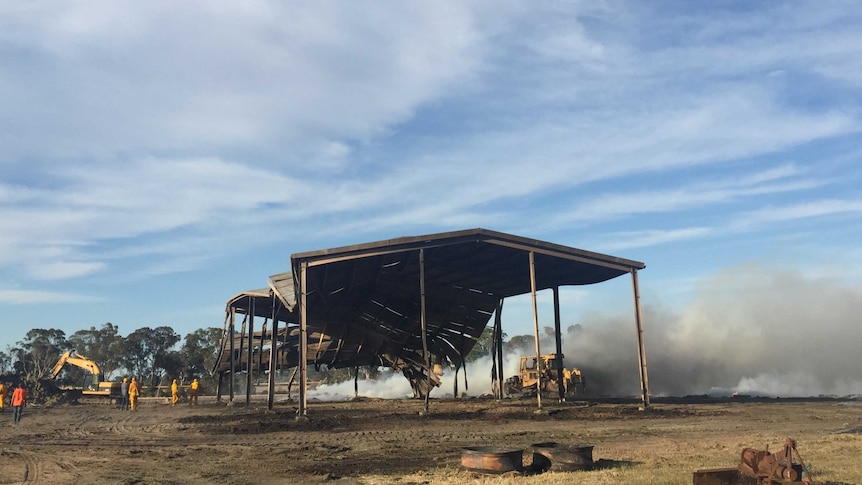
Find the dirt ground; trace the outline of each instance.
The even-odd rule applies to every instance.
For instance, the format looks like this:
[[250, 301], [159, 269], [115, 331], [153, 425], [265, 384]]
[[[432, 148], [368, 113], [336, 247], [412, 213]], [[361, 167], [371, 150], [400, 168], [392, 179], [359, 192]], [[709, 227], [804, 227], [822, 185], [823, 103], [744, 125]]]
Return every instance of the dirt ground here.
[[[193, 408], [182, 404], [172, 408], [162, 400], [145, 401], [136, 412], [123, 411], [106, 404], [68, 404], [25, 408], [22, 422], [13, 426], [10, 409], [5, 409], [0, 458], [0, 484], [143, 484], [440, 483], [534, 484], [539, 483], [691, 483], [694, 469], [736, 466], [742, 447], [779, 449], [786, 436], [797, 438], [801, 454], [822, 480], [832, 483], [862, 483], [862, 406], [840, 401], [797, 402], [793, 401], [654, 404], [644, 412], [634, 404], [590, 403], [546, 403], [539, 413], [534, 400], [431, 400], [429, 415], [421, 416], [422, 402], [409, 400], [372, 400], [332, 403], [310, 402], [308, 419], [295, 419], [295, 403], [278, 403], [271, 412], [262, 403], [245, 406], [243, 397], [233, 406], [210, 401]], [[549, 441], [565, 444], [594, 444], [594, 457], [602, 466], [592, 471], [484, 476], [459, 469], [463, 446], [497, 446], [518, 449]], [[533, 455], [525, 453], [524, 464], [529, 464]]]

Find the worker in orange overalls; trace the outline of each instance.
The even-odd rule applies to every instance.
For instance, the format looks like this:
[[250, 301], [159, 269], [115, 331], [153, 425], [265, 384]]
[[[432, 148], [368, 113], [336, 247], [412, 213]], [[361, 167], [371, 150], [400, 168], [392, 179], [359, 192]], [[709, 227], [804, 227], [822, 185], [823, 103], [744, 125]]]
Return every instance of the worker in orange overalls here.
[[1, 382], [0, 383], [0, 412], [4, 412], [5, 410], [5, 401], [7, 394], [7, 389], [5, 383]]
[[189, 406], [197, 405], [197, 394], [199, 386], [199, 382], [196, 377], [192, 382], [189, 387]]
[[174, 379], [171, 386], [171, 405], [174, 406], [178, 403], [179, 399], [179, 387], [177, 383], [176, 379]]
[[13, 391], [12, 400], [12, 405], [14, 409], [13, 416], [13, 422], [16, 423], [20, 422], [22, 410], [26, 402], [27, 396], [27, 392], [22, 383]]
[[129, 392], [128, 390], [129, 398], [130, 411], [135, 411], [137, 405], [138, 397], [140, 394], [140, 389], [135, 377], [132, 377], [131, 381], [129, 385]]

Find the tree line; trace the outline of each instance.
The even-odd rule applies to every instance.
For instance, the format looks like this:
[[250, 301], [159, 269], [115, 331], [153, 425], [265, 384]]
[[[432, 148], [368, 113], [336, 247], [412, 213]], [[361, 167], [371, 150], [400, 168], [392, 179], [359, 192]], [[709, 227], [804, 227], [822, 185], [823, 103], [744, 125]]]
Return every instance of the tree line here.
[[[204, 391], [214, 390], [215, 380], [210, 374], [218, 354], [222, 330], [214, 327], [197, 329], [182, 338], [170, 326], [142, 327], [125, 336], [120, 335], [118, 326], [108, 322], [101, 326], [78, 331], [68, 336], [60, 329], [31, 329], [23, 339], [0, 353], [0, 374], [13, 374], [23, 381], [36, 382], [49, 378], [53, 368], [62, 354], [70, 350], [95, 362], [100, 366], [104, 380], [110, 381], [134, 375], [146, 386], [153, 390], [168, 384], [175, 378], [182, 384], [198, 377]], [[487, 327], [477, 340], [466, 360], [471, 362], [489, 354], [493, 344], [491, 327]], [[57, 378], [57, 386], [80, 386], [84, 379], [85, 370], [67, 365]], [[351, 378], [350, 369], [327, 369], [319, 373], [324, 382], [335, 382]], [[518, 335], [507, 341], [505, 332], [503, 338], [507, 346], [529, 349], [534, 337], [527, 335]], [[380, 368], [364, 369], [367, 378], [379, 376]], [[552, 334], [554, 329], [545, 328], [545, 332]]]
[[[153, 389], [173, 379], [183, 382], [198, 378], [206, 382], [217, 356], [222, 330], [217, 328], [202, 328], [188, 334], [183, 338], [169, 326], [142, 327], [123, 337], [117, 326], [109, 322], [101, 326], [75, 332], [67, 337], [62, 329], [31, 329], [22, 340], [0, 352], [0, 372], [15, 375], [22, 380], [35, 381], [50, 378], [54, 366], [63, 353], [70, 350], [95, 362], [100, 366], [104, 380], [113, 380], [128, 376], [137, 376], [141, 382]], [[58, 385], [81, 385], [85, 370], [67, 366], [58, 378]]]

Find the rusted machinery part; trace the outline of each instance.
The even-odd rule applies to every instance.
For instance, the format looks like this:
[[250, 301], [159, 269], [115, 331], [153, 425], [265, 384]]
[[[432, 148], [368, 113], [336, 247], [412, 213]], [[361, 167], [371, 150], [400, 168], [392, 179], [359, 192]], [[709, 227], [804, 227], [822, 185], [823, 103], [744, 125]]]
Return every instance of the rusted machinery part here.
[[492, 446], [479, 446], [477, 447], [466, 447], [462, 449], [461, 460], [462, 467], [467, 470], [479, 473], [498, 474], [514, 471], [521, 471], [523, 468], [523, 456], [524, 450], [498, 447]]
[[551, 471], [567, 471], [588, 470], [592, 468], [594, 463], [592, 454], [594, 445], [583, 444], [579, 445], [574, 445], [562, 444], [554, 442], [532, 444], [533, 461], [532, 468], [537, 472], [550, 470]]
[[752, 448], [743, 448], [735, 474], [731, 469], [698, 470], [694, 475], [694, 485], [712, 485], [789, 484], [803, 482], [812, 485], [821, 483], [812, 481], [809, 470], [802, 459], [796, 447], [796, 441], [788, 437], [781, 452], [771, 453], [767, 450], [759, 450]]
[[757, 450], [750, 448], [743, 449], [739, 466], [739, 470], [744, 473], [761, 478], [776, 479], [781, 479], [793, 481], [798, 481], [804, 470], [804, 463], [794, 463], [793, 458], [793, 449], [795, 449], [795, 441], [788, 438], [785, 443], [784, 449], [780, 452], [773, 454], [766, 450]]

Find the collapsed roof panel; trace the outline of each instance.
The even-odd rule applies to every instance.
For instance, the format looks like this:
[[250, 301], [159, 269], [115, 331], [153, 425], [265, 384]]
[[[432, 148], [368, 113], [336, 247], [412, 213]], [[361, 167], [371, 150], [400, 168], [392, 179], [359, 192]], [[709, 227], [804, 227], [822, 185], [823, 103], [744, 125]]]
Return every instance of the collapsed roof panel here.
[[[299, 321], [297, 298], [303, 290], [307, 297], [309, 344], [315, 345], [315, 351], [308, 354], [309, 361], [335, 368], [360, 365], [385, 365], [394, 358], [409, 363], [422, 363], [420, 268], [424, 271], [425, 307], [428, 348], [435, 361], [448, 361], [456, 365], [461, 363], [487, 325], [500, 299], [531, 292], [529, 255], [533, 252], [537, 290], [569, 285], [583, 285], [601, 282], [646, 267], [643, 263], [484, 229], [472, 229], [422, 236], [413, 236], [343, 247], [293, 254], [291, 258], [293, 272], [270, 276], [268, 289], [242, 293], [228, 302], [240, 311], [249, 311], [250, 301], [255, 299], [254, 314], [267, 317], [266, 305], [279, 304], [279, 320], [295, 324]], [[307, 288], [300, 288], [297, 276], [300, 265], [307, 268]]]

